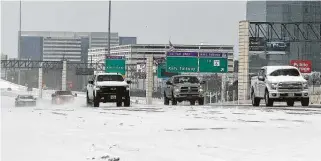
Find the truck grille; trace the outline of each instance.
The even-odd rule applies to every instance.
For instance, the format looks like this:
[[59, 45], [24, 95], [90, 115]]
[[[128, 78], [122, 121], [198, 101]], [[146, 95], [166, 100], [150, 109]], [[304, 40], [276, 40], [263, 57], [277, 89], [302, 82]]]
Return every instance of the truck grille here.
[[186, 93], [189, 92], [198, 92], [198, 87], [181, 87], [181, 92], [185, 93], [184, 92]]
[[116, 95], [117, 91], [124, 91], [125, 89], [125, 87], [101, 87], [100, 90], [101, 92], [106, 93], [115, 93]]
[[280, 83], [278, 86], [278, 90], [281, 91], [301, 91], [303, 87], [301, 83]]

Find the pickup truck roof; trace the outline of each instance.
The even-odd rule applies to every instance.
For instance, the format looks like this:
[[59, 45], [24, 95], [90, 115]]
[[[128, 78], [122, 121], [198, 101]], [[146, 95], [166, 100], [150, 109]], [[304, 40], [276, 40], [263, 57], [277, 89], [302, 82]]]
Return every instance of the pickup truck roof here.
[[285, 66], [265, 66], [260, 69], [266, 69], [267, 70], [267, 74], [268, 74], [278, 69], [297, 69], [297, 68], [293, 66], [287, 66], [289, 65]]

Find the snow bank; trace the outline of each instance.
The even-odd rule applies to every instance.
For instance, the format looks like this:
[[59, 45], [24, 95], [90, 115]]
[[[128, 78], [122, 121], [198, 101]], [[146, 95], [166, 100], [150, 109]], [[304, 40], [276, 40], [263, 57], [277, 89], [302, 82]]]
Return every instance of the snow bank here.
[[0, 87], [1, 89], [5, 89], [9, 88], [19, 90], [23, 90], [25, 89], [26, 91], [27, 87], [20, 85], [15, 84], [5, 80], [1, 79], [0, 80]]

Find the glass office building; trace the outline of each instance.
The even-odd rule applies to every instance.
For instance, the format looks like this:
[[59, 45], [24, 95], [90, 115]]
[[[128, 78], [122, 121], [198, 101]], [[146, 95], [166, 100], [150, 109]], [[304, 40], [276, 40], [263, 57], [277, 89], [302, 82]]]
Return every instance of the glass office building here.
[[[321, 1], [247, 1], [247, 8], [246, 19], [250, 21], [275, 22], [321, 22]], [[291, 60], [312, 60], [312, 65], [313, 71], [321, 71], [321, 42], [291, 42], [287, 51], [283, 54], [271, 54], [250, 52], [249, 58], [250, 64], [250, 73], [256, 73], [257, 69], [265, 65], [288, 65]], [[295, 29], [288, 29], [293, 34], [298, 34]], [[321, 27], [320, 26], [317, 30], [319, 35], [321, 32]]]

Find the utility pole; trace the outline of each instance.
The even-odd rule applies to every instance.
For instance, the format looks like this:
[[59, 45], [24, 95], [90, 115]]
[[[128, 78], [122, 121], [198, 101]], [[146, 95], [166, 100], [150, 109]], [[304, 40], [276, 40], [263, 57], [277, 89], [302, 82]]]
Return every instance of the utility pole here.
[[108, 26], [108, 54], [110, 57], [111, 52], [110, 54], [110, 40], [111, 34], [110, 36], [111, 28], [111, 0], [109, 0], [109, 11]]
[[[21, 25], [22, 27], [21, 23], [22, 25], [21, 20], [21, 2], [22, 4], [21, 0], [19, 2], [19, 28], [18, 43], [18, 60], [22, 59], [21, 58]], [[18, 83], [20, 86], [21, 82], [21, 72], [19, 68], [18, 70]]]

